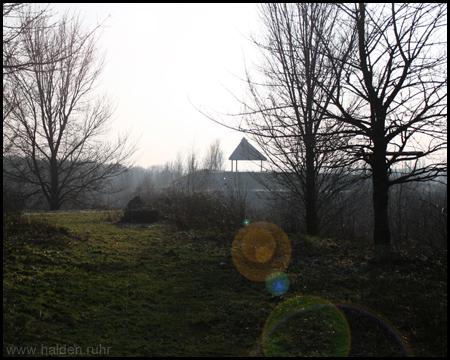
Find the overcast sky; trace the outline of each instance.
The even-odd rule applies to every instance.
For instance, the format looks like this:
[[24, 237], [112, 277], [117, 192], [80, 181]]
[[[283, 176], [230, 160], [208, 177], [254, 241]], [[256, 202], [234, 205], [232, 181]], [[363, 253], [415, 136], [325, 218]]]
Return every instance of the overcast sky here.
[[107, 18], [106, 25], [103, 29], [99, 44], [107, 53], [107, 63], [102, 76], [102, 88], [107, 90], [117, 104], [115, 115], [115, 131], [125, 131], [131, 127], [135, 137], [140, 136], [137, 165], [146, 167], [175, 159], [179, 151], [184, 156], [194, 147], [202, 158], [210, 143], [216, 138], [220, 138], [226, 161], [227, 170], [231, 167], [229, 157], [244, 135], [230, 130], [212, 122], [198, 112], [192, 104], [210, 113], [240, 110], [239, 106], [227, 90], [238, 96], [243, 96], [245, 85], [241, 79], [246, 66], [255, 61], [256, 52], [248, 40], [250, 33], [257, 31], [259, 26], [256, 5], [252, 4], [52, 4], [53, 12], [62, 14], [68, 7], [73, 11], [80, 10], [86, 26], [92, 27]]

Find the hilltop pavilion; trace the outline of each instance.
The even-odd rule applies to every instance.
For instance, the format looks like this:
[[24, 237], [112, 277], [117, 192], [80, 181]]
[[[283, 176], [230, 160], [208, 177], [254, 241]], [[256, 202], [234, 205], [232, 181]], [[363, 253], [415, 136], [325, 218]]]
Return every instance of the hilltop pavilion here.
[[253, 146], [249, 143], [245, 136], [229, 158], [231, 161], [231, 172], [233, 172], [233, 161], [237, 162], [236, 163], [236, 173], [238, 170], [238, 161], [253, 161], [257, 160], [261, 161], [261, 172], [262, 170], [262, 162], [268, 159], [262, 154]]

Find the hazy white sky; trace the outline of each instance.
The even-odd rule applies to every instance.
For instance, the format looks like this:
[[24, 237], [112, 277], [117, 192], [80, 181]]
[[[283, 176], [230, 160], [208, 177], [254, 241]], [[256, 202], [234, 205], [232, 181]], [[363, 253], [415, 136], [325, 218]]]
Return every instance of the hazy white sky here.
[[[242, 77], [245, 69], [244, 59], [248, 66], [255, 61], [256, 52], [247, 39], [250, 33], [259, 28], [256, 4], [52, 4], [53, 12], [62, 13], [69, 8], [73, 11], [81, 11], [86, 26], [93, 27], [110, 15], [103, 30], [99, 44], [107, 53], [107, 62], [102, 78], [102, 86], [114, 99], [117, 105], [115, 116], [115, 131], [125, 131], [131, 127], [135, 137], [141, 136], [136, 164], [145, 167], [175, 159], [179, 151], [184, 156], [194, 147], [202, 158], [210, 142], [220, 137], [226, 160], [227, 171], [231, 167], [229, 157], [244, 135], [230, 130], [212, 122], [198, 112], [190, 103], [210, 113], [239, 110], [239, 106], [226, 89], [239, 96], [245, 94], [245, 83], [237, 78]], [[245, 165], [240, 163], [238, 169], [243, 169]]]

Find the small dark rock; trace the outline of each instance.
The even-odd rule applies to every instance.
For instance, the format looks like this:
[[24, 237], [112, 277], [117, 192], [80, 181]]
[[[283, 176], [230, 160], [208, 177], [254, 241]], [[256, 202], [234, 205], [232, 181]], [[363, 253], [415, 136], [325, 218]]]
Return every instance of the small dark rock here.
[[141, 196], [137, 196], [130, 200], [127, 205], [126, 210], [134, 210], [141, 209], [144, 207], [144, 203], [140, 197]]

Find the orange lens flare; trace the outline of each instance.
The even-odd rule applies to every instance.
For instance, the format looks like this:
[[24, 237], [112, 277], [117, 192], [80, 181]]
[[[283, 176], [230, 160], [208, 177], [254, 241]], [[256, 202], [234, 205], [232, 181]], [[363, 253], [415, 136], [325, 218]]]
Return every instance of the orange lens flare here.
[[247, 233], [242, 240], [241, 244], [240, 244], [242, 252], [249, 261], [262, 263], [269, 261], [272, 257], [275, 251], [276, 245], [275, 240], [273, 236], [269, 231], [262, 229], [255, 229]]
[[232, 257], [235, 266], [242, 275], [253, 281], [265, 282], [268, 276], [274, 272], [282, 272], [288, 267], [291, 256], [291, 248], [289, 240], [283, 230], [274, 224], [266, 222], [256, 222], [248, 225], [241, 229], [235, 237], [232, 247]]

